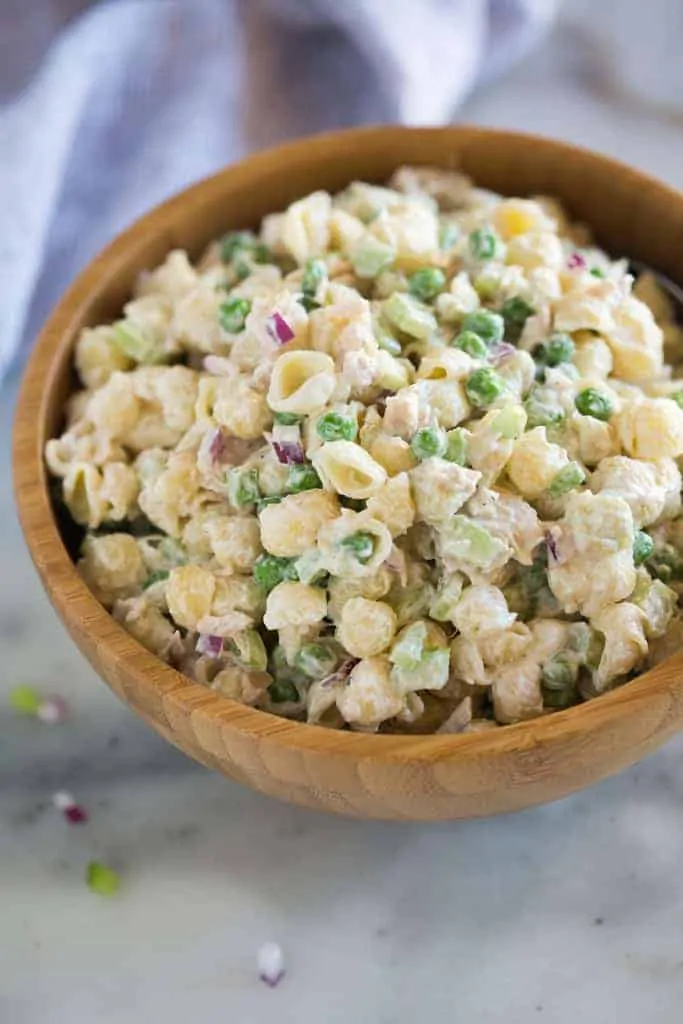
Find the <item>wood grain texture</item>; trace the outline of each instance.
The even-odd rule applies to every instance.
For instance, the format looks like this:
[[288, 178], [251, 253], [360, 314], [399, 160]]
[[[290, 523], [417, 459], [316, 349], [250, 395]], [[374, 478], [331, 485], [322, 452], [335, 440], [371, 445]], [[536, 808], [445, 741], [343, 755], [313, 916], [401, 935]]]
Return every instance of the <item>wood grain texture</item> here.
[[614, 254], [629, 254], [683, 283], [683, 197], [654, 180], [599, 155], [541, 138], [466, 127], [431, 129], [377, 127], [318, 136], [255, 155], [169, 200], [122, 233], [80, 275], [45, 324], [30, 359], [17, 405], [13, 461], [16, 500], [26, 541], [47, 593], [76, 644], [117, 695], [168, 740], [199, 761], [265, 793], [319, 809], [357, 816], [411, 820], [463, 818], [505, 812], [558, 798], [622, 769], [656, 748], [683, 725], [683, 652], [623, 687], [588, 704], [500, 730], [462, 736], [382, 736], [342, 733], [289, 722], [231, 701], [179, 675], [141, 647], [101, 607], [78, 576], [60, 536], [50, 503], [42, 454], [46, 440], [60, 431], [64, 401], [71, 385], [70, 357], [79, 328], [117, 317], [139, 271], [159, 263], [171, 247], [181, 246], [197, 257], [206, 243], [227, 229], [255, 225], [262, 216], [315, 189], [338, 190], [354, 178], [382, 182], [403, 162], [462, 169], [481, 185], [508, 194], [550, 194], [559, 197], [573, 216], [590, 223], [599, 242]]

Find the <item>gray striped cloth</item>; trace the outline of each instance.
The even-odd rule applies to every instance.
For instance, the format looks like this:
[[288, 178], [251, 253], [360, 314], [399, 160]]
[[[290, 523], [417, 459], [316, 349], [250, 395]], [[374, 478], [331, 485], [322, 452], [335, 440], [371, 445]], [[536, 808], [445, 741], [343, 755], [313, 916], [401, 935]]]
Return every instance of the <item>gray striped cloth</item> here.
[[[93, 254], [125, 225], [162, 198], [248, 152], [288, 137], [346, 125], [379, 122], [441, 123], [451, 119], [463, 98], [477, 83], [500, 74], [542, 36], [553, 15], [556, 0], [188, 0], [112, 0], [84, 6], [87, 0], [42, 0], [40, 5], [24, 5], [26, 34], [17, 29], [16, 14], [0, 25], [0, 35], [10, 44], [11, 56], [0, 80], [0, 207], [4, 215], [0, 238], [0, 374], [5, 373], [18, 352], [23, 355], [47, 313], [70, 280]], [[41, 20], [53, 38], [29, 83], [15, 91], [2, 77], [30, 62]], [[59, 29], [60, 19], [85, 6], [78, 17]]]

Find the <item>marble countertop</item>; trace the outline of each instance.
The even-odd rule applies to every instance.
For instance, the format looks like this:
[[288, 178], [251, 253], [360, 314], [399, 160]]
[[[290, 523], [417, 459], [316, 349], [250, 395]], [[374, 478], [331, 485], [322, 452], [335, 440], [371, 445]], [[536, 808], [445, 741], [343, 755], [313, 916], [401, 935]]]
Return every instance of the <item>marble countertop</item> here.
[[[261, 1024], [274, 1018], [330, 1024], [399, 1024], [415, 1020], [508, 1023], [536, 1021], [600, 1024], [680, 1021], [683, 1010], [683, 736], [628, 772], [554, 805], [492, 820], [434, 825], [397, 825], [337, 819], [279, 804], [213, 775], [174, 750], [120, 705], [89, 669], [60, 627], [30, 567], [13, 514], [6, 443], [0, 465], [0, 638], [3, 666], [0, 691], [22, 681], [67, 697], [73, 712], [66, 723], [50, 727], [14, 716], [0, 698], [0, 1021], [4, 1024], [179, 1024], [188, 1018]], [[661, 113], [627, 103], [596, 69], [596, 50], [581, 31], [566, 27], [506, 79], [478, 95], [463, 111], [464, 120], [543, 132], [610, 152], [682, 187], [683, 127]], [[83, 884], [84, 865], [91, 859], [105, 860], [121, 872], [122, 892], [111, 901], [95, 897]], [[288, 974], [274, 991], [256, 980], [255, 951], [268, 939], [281, 943]], [[91, 813], [88, 825], [69, 828], [49, 803], [53, 791], [69, 789]], [[14, 387], [2, 391], [0, 431], [7, 440]]]

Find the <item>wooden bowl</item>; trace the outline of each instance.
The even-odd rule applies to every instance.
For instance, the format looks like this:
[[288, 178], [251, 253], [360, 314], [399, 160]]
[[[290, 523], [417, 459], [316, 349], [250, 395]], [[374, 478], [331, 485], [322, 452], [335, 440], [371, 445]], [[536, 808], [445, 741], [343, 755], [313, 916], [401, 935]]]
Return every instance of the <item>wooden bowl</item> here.
[[382, 182], [403, 162], [461, 169], [483, 186], [506, 194], [549, 194], [560, 198], [573, 216], [592, 225], [598, 241], [613, 254], [627, 253], [683, 283], [683, 197], [658, 182], [602, 156], [546, 139], [468, 127], [433, 129], [377, 127], [326, 134], [255, 155], [194, 186], [160, 206], [118, 236], [80, 275], [47, 321], [31, 355], [17, 405], [13, 460], [16, 498], [26, 541], [47, 593], [75, 642], [115, 693], [167, 739], [199, 761], [268, 794], [312, 807], [356, 816], [407, 820], [464, 818], [510, 811], [559, 798], [628, 766], [663, 743], [683, 724], [683, 652], [624, 686], [589, 703], [525, 723], [463, 736], [364, 735], [293, 723], [231, 701], [182, 676], [142, 648], [98, 603], [74, 569], [55, 517], [42, 455], [45, 441], [60, 430], [65, 399], [74, 383], [69, 361], [78, 330], [116, 317], [140, 270], [158, 264], [172, 246], [185, 248], [196, 258], [207, 242], [227, 229], [256, 225], [261, 217], [320, 187], [335, 192], [354, 178]]

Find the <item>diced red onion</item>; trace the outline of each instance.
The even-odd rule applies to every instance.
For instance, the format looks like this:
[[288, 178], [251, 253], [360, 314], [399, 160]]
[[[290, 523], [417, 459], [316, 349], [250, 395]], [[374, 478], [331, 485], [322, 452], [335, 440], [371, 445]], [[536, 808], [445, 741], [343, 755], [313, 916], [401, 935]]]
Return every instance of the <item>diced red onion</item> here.
[[275, 310], [266, 322], [266, 328], [273, 341], [278, 344], [285, 344], [294, 339], [295, 333], [291, 326], [279, 311]]
[[46, 724], [56, 724], [64, 721], [68, 714], [68, 703], [62, 698], [54, 696], [45, 699], [41, 701], [36, 712], [37, 717]]
[[225, 451], [225, 444], [226, 440], [223, 431], [218, 427], [211, 436], [208, 446], [208, 450], [211, 461], [215, 464], [220, 462]]
[[223, 649], [223, 638], [212, 634], [200, 634], [197, 641], [195, 650], [199, 654], [214, 658], [218, 658], [222, 655]]
[[82, 824], [88, 822], [88, 815], [84, 808], [78, 805], [71, 793], [64, 791], [60, 791], [53, 794], [52, 800], [53, 804], [57, 810], [61, 811], [66, 821], [70, 824]]
[[578, 252], [574, 252], [567, 258], [567, 269], [584, 269], [587, 265], [586, 259]]
[[548, 551], [549, 561], [555, 564], [559, 564], [560, 560], [560, 556], [558, 544], [558, 536], [551, 530], [547, 530], [545, 533], [545, 539]]
[[264, 944], [259, 950], [257, 956], [257, 963], [259, 978], [272, 988], [276, 986], [282, 979], [285, 973], [283, 953], [281, 947], [276, 943], [271, 941]]
[[84, 809], [78, 805], [75, 805], [64, 810], [64, 816], [69, 824], [83, 824], [88, 822], [88, 815]]
[[305, 455], [301, 439], [300, 427], [296, 424], [276, 424], [269, 439], [280, 464], [304, 463]]
[[491, 345], [489, 350], [488, 361], [497, 365], [501, 361], [515, 354], [516, 350], [514, 345], [506, 342], [499, 342]]
[[360, 659], [351, 657], [342, 662], [340, 666], [332, 673], [322, 679], [320, 685], [323, 687], [331, 687], [339, 684], [345, 682]]
[[281, 464], [300, 464], [305, 462], [305, 454], [303, 448], [300, 443], [283, 442], [283, 443], [278, 442], [273, 439], [271, 442], [274, 451], [278, 460]]

